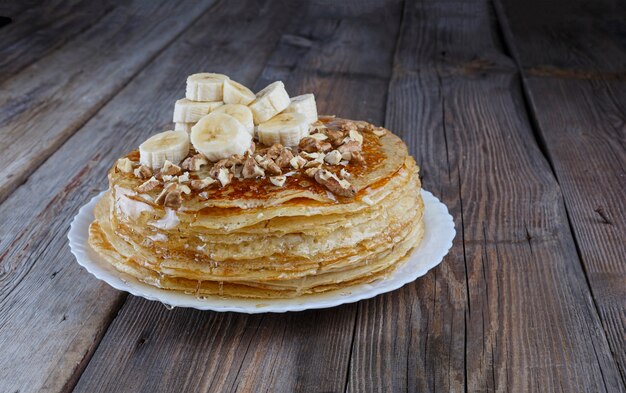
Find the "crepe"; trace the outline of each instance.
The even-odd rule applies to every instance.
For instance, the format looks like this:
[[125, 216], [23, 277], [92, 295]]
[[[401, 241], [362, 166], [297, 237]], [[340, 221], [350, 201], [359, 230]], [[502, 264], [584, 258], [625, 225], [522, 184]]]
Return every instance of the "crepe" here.
[[[344, 170], [351, 174], [350, 181], [355, 190], [354, 198], [336, 195], [301, 171], [292, 171], [283, 187], [277, 187], [267, 179], [235, 179], [230, 184], [186, 195], [176, 210], [157, 203], [161, 189], [139, 193], [138, 188], [145, 180], [113, 168], [109, 172], [110, 188], [95, 208], [95, 220], [90, 227], [89, 243], [114, 267], [148, 284], [169, 290], [182, 291], [199, 296], [214, 295], [263, 299], [293, 297], [339, 289], [384, 278], [407, 258], [424, 236], [423, 205], [417, 166], [401, 140], [389, 131], [374, 127], [367, 123], [327, 117], [322, 126], [328, 130], [340, 130], [348, 124], [356, 125], [362, 137], [362, 161], [327, 168], [334, 173]], [[212, 167], [206, 166], [192, 175], [198, 178], [209, 176]], [[126, 157], [136, 158], [136, 151]]]

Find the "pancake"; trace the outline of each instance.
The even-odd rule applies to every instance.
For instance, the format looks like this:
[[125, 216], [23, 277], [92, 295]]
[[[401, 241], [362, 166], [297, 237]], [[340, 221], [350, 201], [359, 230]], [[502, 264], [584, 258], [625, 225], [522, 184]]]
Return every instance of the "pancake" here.
[[[279, 187], [268, 177], [242, 178], [234, 164], [230, 169], [234, 176], [230, 182], [180, 194], [175, 206], [163, 205], [162, 198], [173, 182], [177, 186], [215, 177], [216, 169], [224, 163], [211, 163], [176, 177], [154, 173], [161, 178], [153, 189], [145, 189], [146, 177], [139, 174], [139, 153], [135, 150], [122, 159], [133, 164], [134, 171], [123, 171], [118, 164], [109, 171], [109, 189], [95, 207], [95, 221], [90, 225], [89, 242], [93, 248], [117, 269], [153, 286], [203, 296], [211, 295], [264, 299], [294, 297], [340, 289], [384, 278], [403, 262], [422, 239], [425, 230], [418, 168], [403, 142], [389, 131], [365, 122], [323, 116], [317, 124], [314, 132], [330, 136], [343, 133], [350, 136], [343, 140], [335, 139], [335, 148], [355, 138], [362, 139], [357, 153], [338, 164], [322, 162], [319, 166], [306, 168], [289, 167], [281, 169], [286, 181]], [[341, 182], [341, 189], [318, 178], [322, 169]], [[305, 157], [311, 162], [315, 153], [304, 153], [298, 148], [290, 148], [289, 154]], [[255, 153], [270, 156], [272, 147], [257, 144]], [[191, 148], [187, 160], [199, 154]]]

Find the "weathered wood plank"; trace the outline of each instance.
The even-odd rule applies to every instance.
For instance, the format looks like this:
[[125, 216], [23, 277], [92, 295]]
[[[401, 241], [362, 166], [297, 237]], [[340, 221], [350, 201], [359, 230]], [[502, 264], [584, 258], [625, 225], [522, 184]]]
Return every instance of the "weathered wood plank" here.
[[[8, 12], [6, 16], [11, 16], [12, 22], [3, 29], [0, 35], [0, 82], [19, 72], [33, 62], [47, 55], [77, 34], [91, 26], [114, 8], [115, 4], [109, 1], [101, 2], [92, 2], [80, 0], [66, 1], [57, 0], [55, 1], [42, 2], [24, 9], [14, 9]], [[4, 15], [0, 9], [0, 15]]]
[[537, 74], [579, 78], [593, 77], [597, 73], [613, 73], [624, 78], [626, 71], [626, 44], [624, 37], [626, 2], [618, 0], [597, 0], [592, 2], [583, 0], [560, 1], [556, 0], [519, 2], [514, 0], [496, 0], [496, 4], [506, 35], [513, 39], [510, 43], [511, 50], [522, 68]]
[[[359, 304], [357, 328], [347, 391], [623, 391], [623, 386], [593, 306], [568, 225], [561, 194], [548, 165], [533, 140], [532, 129], [525, 115], [517, 77], [504, 57], [496, 54], [497, 47], [485, 52], [484, 44], [497, 41], [493, 23], [486, 2], [463, 3], [467, 12], [473, 12], [474, 19], [462, 16], [464, 8], [457, 2], [439, 2], [435, 5], [407, 3], [389, 93], [386, 125], [401, 135], [422, 167], [425, 188], [431, 190], [450, 207], [459, 232], [452, 250], [442, 265], [422, 279], [395, 292]], [[441, 52], [457, 57], [452, 64], [440, 56]], [[413, 53], [431, 53], [435, 60], [423, 59]], [[440, 51], [420, 49], [422, 45], [445, 48]], [[471, 34], [474, 26], [481, 26], [482, 34]], [[497, 61], [484, 61], [481, 52]], [[463, 42], [467, 36], [476, 42]]]
[[[344, 391], [356, 316], [356, 305], [348, 305], [328, 310], [288, 314], [269, 314], [262, 317], [176, 310], [148, 307], [149, 302], [139, 299], [131, 299], [111, 326], [77, 387], [77, 391], [106, 391], [117, 390], [150, 391], [158, 385], [163, 390], [183, 384], [185, 391], [259, 391], [288, 392], [309, 390], [313, 387], [320, 391]], [[301, 2], [295, 7], [300, 11], [294, 17], [267, 64], [255, 86], [258, 90], [270, 81], [282, 78], [293, 95], [311, 91], [315, 92], [320, 112], [372, 119], [380, 124], [384, 115], [384, 106], [393, 50], [400, 18], [400, 4], [394, 3], [356, 6], [342, 3], [338, 19], [329, 17], [317, 3]], [[230, 324], [235, 327], [214, 333], [222, 335], [217, 338], [203, 330], [191, 333], [184, 341], [176, 338], [177, 333], [165, 330], [153, 331], [152, 326], [177, 326], [176, 321], [199, 324]], [[137, 381], [136, 374], [154, 359], [164, 359], [186, 367]], [[140, 351], [129, 353], [127, 344], [140, 340], [146, 330], [150, 331], [149, 345]], [[386, 24], [375, 25], [371, 22], [379, 18], [390, 21]], [[204, 348], [206, 355], [198, 355], [196, 347]]]
[[[523, 68], [524, 87], [542, 145], [548, 156], [561, 187], [579, 253], [612, 351], [620, 369], [622, 382], [626, 384], [626, 243], [626, 128], [626, 48], [622, 31], [626, 28], [626, 3], [615, 1], [603, 1], [585, 4], [574, 2], [573, 9], [580, 11], [583, 7], [589, 11], [576, 17], [569, 10], [566, 19], [569, 23], [553, 27], [557, 32], [546, 28], [530, 33], [519, 25], [535, 19], [547, 25], [553, 16], [543, 15], [545, 5], [533, 4], [521, 15], [512, 16], [517, 10], [515, 2], [501, 1], [498, 8], [509, 45]], [[537, 52], [562, 53], [564, 47], [570, 50], [569, 56], [560, 58], [549, 57], [536, 64]], [[556, 33], [563, 41], [556, 41], [554, 37]]]
[[[207, 12], [169, 48], [160, 55], [63, 146], [0, 206], [0, 214], [3, 224], [0, 228], [0, 349], [0, 386], [10, 391], [64, 390], [71, 388], [94, 350], [124, 296], [92, 278], [76, 264], [66, 245], [66, 235], [71, 218], [82, 204], [98, 191], [106, 187], [106, 171], [116, 157], [136, 146], [150, 134], [171, 126], [172, 102], [184, 94], [184, 82], [187, 75], [207, 67], [219, 71], [228, 72], [235, 78], [248, 83], [260, 72], [290, 15], [277, 13], [285, 4], [225, 3], [219, 7], [230, 12]], [[215, 51], [224, 51], [222, 56], [214, 56]]]
[[528, 77], [525, 82], [530, 103], [546, 149], [563, 193], [566, 207], [582, 262], [613, 353], [619, 365], [623, 383], [626, 383], [626, 132], [624, 125], [626, 119], [626, 81], [586, 80]]
[[3, 153], [0, 157], [0, 202], [73, 133], [90, 118], [143, 67], [178, 35], [210, 5], [211, 1], [200, 2], [188, 0], [178, 2], [135, 0], [117, 7], [55, 51], [28, 66], [0, 84], [0, 147]]

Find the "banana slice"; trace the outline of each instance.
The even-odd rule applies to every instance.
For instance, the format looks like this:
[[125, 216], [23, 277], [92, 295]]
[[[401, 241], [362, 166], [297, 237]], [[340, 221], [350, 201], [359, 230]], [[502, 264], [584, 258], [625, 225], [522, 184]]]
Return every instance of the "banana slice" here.
[[166, 131], [161, 133], [154, 135], [148, 139], [139, 146], [140, 154], [140, 163], [154, 169], [161, 168], [166, 161], [176, 164], [180, 163], [188, 155], [189, 149], [189, 135], [183, 131]]
[[177, 131], [184, 131], [189, 134], [191, 131], [191, 129], [195, 123], [187, 123], [177, 122], [176, 124], [175, 122], [175, 126], [174, 130]]
[[188, 76], [187, 80], [186, 93], [186, 98], [193, 101], [222, 101], [223, 97], [223, 87], [224, 81], [229, 79], [227, 75], [212, 73], [199, 73]]
[[291, 113], [295, 112], [304, 114], [307, 118], [309, 124], [314, 122], [318, 120], [318, 116], [315, 98], [313, 94], [305, 94], [294, 97], [291, 97], [290, 104], [284, 111], [284, 113]]
[[249, 106], [252, 111], [254, 118], [254, 123], [259, 124], [267, 121], [279, 113], [286, 109], [290, 102], [289, 96], [285, 89], [283, 82], [278, 81], [272, 83], [257, 93], [256, 98]]
[[247, 105], [251, 103], [256, 97], [254, 93], [251, 90], [239, 83], [229, 79], [227, 79], [223, 85], [223, 101], [227, 104], [238, 104]]
[[200, 119], [197, 124], [192, 127], [190, 138], [192, 144], [196, 150], [203, 154], [211, 161], [218, 161], [236, 154], [242, 155], [251, 146], [252, 137], [241, 123], [235, 118], [225, 113], [216, 113], [214, 112]]
[[188, 99], [180, 99], [176, 101], [173, 117], [173, 122], [194, 123], [198, 121], [203, 117], [224, 104], [222, 101], [202, 102], [196, 101], [192, 101]]
[[250, 135], [254, 136], [254, 129], [253, 116], [251, 110], [247, 106], [239, 104], [226, 104], [214, 110], [213, 112], [218, 113], [224, 113], [229, 115], [233, 117], [243, 124], [247, 131]]
[[270, 146], [276, 143], [279, 143], [285, 146], [293, 146], [297, 145], [302, 137], [308, 134], [309, 123], [305, 115], [301, 113], [283, 113], [274, 117], [268, 121], [258, 125], [257, 132], [260, 142], [266, 146]]

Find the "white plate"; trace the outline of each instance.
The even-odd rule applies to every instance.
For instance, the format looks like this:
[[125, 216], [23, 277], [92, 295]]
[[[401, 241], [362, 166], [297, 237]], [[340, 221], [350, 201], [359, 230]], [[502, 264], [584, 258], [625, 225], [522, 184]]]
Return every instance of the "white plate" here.
[[395, 290], [415, 280], [440, 263], [451, 247], [456, 233], [453, 221], [446, 206], [429, 192], [421, 190], [425, 206], [425, 235], [419, 247], [415, 249], [409, 259], [386, 278], [374, 282], [319, 294], [290, 299], [240, 299], [215, 296], [198, 297], [191, 295], [157, 288], [143, 283], [128, 274], [118, 271], [101, 257], [88, 245], [88, 227], [94, 219], [93, 210], [96, 203], [105, 192], [98, 194], [87, 204], [82, 207], [72, 223], [68, 235], [70, 247], [78, 262], [91, 274], [115, 288], [151, 300], [160, 301], [170, 308], [175, 307], [188, 307], [203, 310], [210, 310], [224, 312], [228, 311], [246, 313], [284, 312], [326, 308], [370, 298], [380, 294]]

